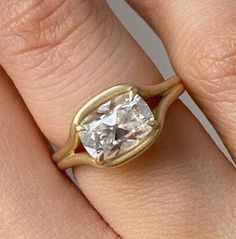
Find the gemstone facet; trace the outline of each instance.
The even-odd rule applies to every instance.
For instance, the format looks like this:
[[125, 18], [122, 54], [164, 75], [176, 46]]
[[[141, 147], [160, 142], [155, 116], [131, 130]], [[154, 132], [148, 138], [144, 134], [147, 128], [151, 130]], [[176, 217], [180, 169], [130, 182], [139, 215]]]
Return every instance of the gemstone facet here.
[[148, 123], [154, 120], [153, 113], [145, 101], [137, 94], [132, 95], [128, 93], [126, 93], [116, 97], [113, 99], [103, 104], [98, 108], [89, 114], [80, 124], [83, 128], [83, 130], [79, 130], [79, 136], [82, 144], [89, 154], [94, 158], [96, 158], [102, 154], [105, 161], [128, 151], [138, 144], [139, 142], [151, 132], [153, 128]]

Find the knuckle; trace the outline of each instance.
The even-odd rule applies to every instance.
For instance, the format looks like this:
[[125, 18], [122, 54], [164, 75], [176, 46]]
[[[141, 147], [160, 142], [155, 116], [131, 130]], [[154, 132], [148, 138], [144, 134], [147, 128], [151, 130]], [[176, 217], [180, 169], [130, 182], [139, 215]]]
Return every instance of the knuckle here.
[[[20, 2], [14, 3], [5, 8], [4, 14], [12, 17], [7, 17], [7, 20], [2, 24], [0, 32], [1, 38], [0, 42], [1, 48], [5, 51], [10, 52], [12, 55], [30, 51], [36, 49], [51, 48], [64, 41], [76, 30], [78, 29], [87, 22], [91, 15], [95, 15], [97, 6], [93, 0], [81, 0], [77, 1], [67, 0], [57, 0], [53, 1], [41, 0], [29, 0], [31, 1], [21, 0]], [[13, 15], [10, 14], [11, 9], [17, 9]]]
[[[45, 27], [43, 30], [42, 26], [43, 22], [56, 11], [57, 8], [60, 8], [62, 1], [59, 0], [50, 5], [44, 0], [38, 1], [31, 0], [27, 2], [22, 0], [17, 3], [12, 3], [12, 5], [9, 4], [7, 8], [4, 9], [4, 14], [8, 16], [3, 24], [1, 24], [1, 36], [2, 40], [1, 42], [2, 48], [8, 50], [9, 46], [14, 53], [16, 49], [15, 45], [17, 46], [17, 49], [22, 50], [26, 47], [32, 47], [36, 44], [36, 40], [40, 39], [41, 43], [46, 40], [41, 38], [46, 36], [45, 31], [46, 31]], [[50, 27], [55, 28], [56, 21], [50, 21]], [[16, 9], [14, 14], [10, 16], [11, 9]], [[15, 43], [15, 44], [10, 44], [7, 48], [6, 42]], [[49, 23], [46, 27], [49, 28]]]
[[188, 52], [192, 52], [188, 56], [188, 62], [190, 63], [187, 70], [190, 74], [190, 78], [200, 79], [197, 81], [200, 85], [202, 90], [207, 89], [207, 93], [211, 95], [217, 97], [223, 94], [227, 93], [227, 97], [231, 97], [236, 101], [235, 95], [236, 89], [236, 25], [235, 25], [224, 29], [224, 30], [214, 33], [202, 38], [197, 47], [193, 50]]
[[[79, 69], [81, 65], [88, 61], [97, 49], [102, 45], [104, 46], [104, 39], [107, 44], [110, 38], [118, 37], [113, 33], [114, 23], [114, 18], [112, 18], [104, 1], [82, 0], [77, 1], [67, 0], [58, 0], [52, 1], [51, 7], [46, 7], [50, 2], [46, 0], [37, 1], [37, 5], [27, 7], [27, 10], [13, 17], [14, 21], [9, 21], [5, 24], [4, 29], [0, 30], [0, 48], [4, 51], [2, 54], [6, 64], [12, 63], [11, 71], [15, 74], [17, 71], [17, 79], [21, 80], [18, 84], [23, 88], [27, 86], [27, 81], [21, 81], [26, 78], [26, 72], [35, 82], [35, 87], [37, 87], [37, 80], [45, 78], [53, 78], [53, 81], [45, 81], [45, 88], [49, 88], [57, 81], [61, 81], [63, 75], [67, 75], [71, 72]], [[60, 76], [57, 75], [60, 70]], [[67, 67], [63, 67], [65, 63]], [[65, 84], [62, 82], [61, 86]]]

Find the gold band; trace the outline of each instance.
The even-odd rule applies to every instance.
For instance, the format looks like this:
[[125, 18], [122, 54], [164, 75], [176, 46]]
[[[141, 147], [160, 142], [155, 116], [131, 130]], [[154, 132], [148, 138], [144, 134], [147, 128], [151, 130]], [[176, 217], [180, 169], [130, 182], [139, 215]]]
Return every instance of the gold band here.
[[[102, 92], [87, 102], [76, 114], [71, 124], [69, 137], [66, 145], [53, 154], [53, 159], [57, 166], [62, 170], [84, 164], [91, 165], [97, 167], [114, 167], [119, 166], [133, 159], [139, 155], [152, 145], [160, 134], [164, 123], [166, 113], [170, 106], [184, 91], [184, 87], [180, 80], [177, 76], [175, 76], [157, 85], [147, 86], [142, 86], [131, 84], [123, 84], [112, 87]], [[137, 93], [145, 100], [158, 96], [160, 96], [160, 102], [154, 107], [152, 111], [155, 119], [152, 124], [154, 130], [137, 145], [129, 151], [121, 155], [119, 155], [109, 160], [103, 161], [93, 158], [84, 150], [80, 152], [77, 152], [78, 147], [81, 143], [78, 131], [78, 128], [85, 117], [91, 113], [95, 109], [115, 97], [125, 93], [133, 93], [133, 92]]]

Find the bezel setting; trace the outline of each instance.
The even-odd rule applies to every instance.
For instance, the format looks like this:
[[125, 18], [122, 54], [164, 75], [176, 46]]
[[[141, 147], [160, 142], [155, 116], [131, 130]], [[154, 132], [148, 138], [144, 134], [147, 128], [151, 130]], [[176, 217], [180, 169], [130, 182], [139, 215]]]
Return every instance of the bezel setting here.
[[[81, 164], [89, 164], [99, 168], [120, 166], [137, 157], [146, 150], [154, 143], [161, 132], [163, 125], [166, 113], [169, 107], [184, 90], [184, 88], [177, 77], [174, 77], [155, 86], [139, 86], [132, 84], [123, 84], [114, 86], [102, 92], [89, 100], [75, 115], [71, 124], [70, 133], [67, 144], [61, 149], [53, 155], [53, 159], [57, 164], [59, 168], [64, 169], [68, 167], [69, 164], [72, 167]], [[162, 100], [151, 110], [155, 119], [148, 123], [152, 126], [151, 132], [139, 141], [136, 145], [126, 152], [119, 154], [112, 158], [105, 160], [102, 154], [95, 158], [89, 155], [87, 151], [77, 152], [78, 147], [82, 143], [78, 133], [84, 130], [82, 122], [87, 116], [102, 105], [118, 96], [127, 93], [132, 97], [136, 94], [140, 95], [144, 101], [152, 97], [160, 96]]]
[[[79, 131], [79, 136], [82, 144], [86, 151], [94, 158], [100, 157], [99, 163], [102, 157], [104, 161], [111, 160], [115, 157], [131, 150], [144, 138], [153, 130], [154, 115], [148, 103], [137, 93], [129, 94], [134, 91], [130, 91], [127, 93], [121, 94], [102, 104], [83, 119], [80, 123], [80, 126], [84, 129]], [[77, 126], [75, 130], [79, 130]]]

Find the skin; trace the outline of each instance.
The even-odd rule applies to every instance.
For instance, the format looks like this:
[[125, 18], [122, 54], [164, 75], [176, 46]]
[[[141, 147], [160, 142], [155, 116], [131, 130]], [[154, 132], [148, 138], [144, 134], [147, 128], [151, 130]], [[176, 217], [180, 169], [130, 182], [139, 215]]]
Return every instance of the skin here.
[[[236, 222], [236, 177], [235, 170], [216, 146], [200, 124], [181, 102], [176, 102], [168, 112], [166, 123], [162, 134], [154, 146], [134, 161], [120, 168], [108, 170], [101, 170], [85, 166], [73, 169], [78, 183], [78, 189], [55, 167], [50, 158], [50, 150], [45, 138], [58, 145], [63, 145], [67, 138], [69, 124], [73, 115], [91, 96], [112, 85], [126, 81], [144, 84], [154, 84], [163, 80], [158, 70], [116, 18], [104, 0], [56, 0], [52, 1], [40, 0], [0, 0], [0, 63], [2, 67], [0, 74], [0, 103], [1, 109], [0, 122], [1, 126], [0, 159], [0, 237], [6, 239], [25, 238], [93, 238], [166, 239], [201, 238], [214, 239], [235, 238]], [[174, 68], [185, 84], [187, 89], [217, 130], [233, 158], [236, 154], [236, 0], [147, 0], [129, 0], [128, 2], [152, 27], [164, 42]]]

